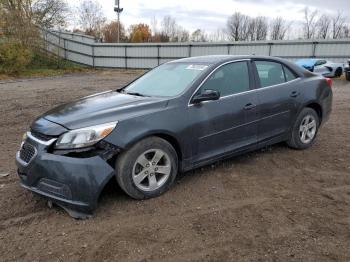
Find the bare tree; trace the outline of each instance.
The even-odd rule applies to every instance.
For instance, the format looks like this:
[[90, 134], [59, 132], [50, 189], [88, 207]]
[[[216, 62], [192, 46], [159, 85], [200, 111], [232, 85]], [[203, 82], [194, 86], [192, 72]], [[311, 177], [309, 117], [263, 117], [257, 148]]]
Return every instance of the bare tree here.
[[338, 13], [334, 16], [332, 18], [332, 38], [335, 39], [341, 38], [341, 36], [342, 30], [345, 24], [346, 20], [342, 13], [343, 12], [338, 11]]
[[317, 24], [317, 18], [318, 12], [319, 11], [315, 10], [311, 12], [310, 11], [308, 7], [307, 6], [304, 10], [304, 20], [305, 18], [303, 29], [304, 38], [309, 39], [311, 39], [315, 37], [316, 30]]
[[216, 31], [211, 33], [207, 36], [207, 40], [211, 42], [224, 42], [229, 40], [225, 29], [217, 29]]
[[160, 34], [156, 32], [155, 35], [157, 36], [156, 38], [163, 42], [167, 39], [168, 41], [173, 42], [184, 42], [189, 41], [189, 32], [185, 29], [177, 24], [176, 19], [171, 16], [166, 16], [162, 18], [161, 26], [161, 30]]
[[255, 25], [255, 35], [254, 40], [265, 40], [267, 39], [268, 29], [268, 21], [266, 17], [262, 16], [259, 16], [254, 19], [253, 18]]
[[239, 12], [235, 12], [228, 20], [227, 23], [227, 31], [232, 41], [243, 41], [248, 40], [249, 34], [249, 20], [250, 20], [248, 16], [243, 14]]
[[256, 35], [257, 27], [256, 20], [253, 18], [248, 17], [248, 27], [247, 29], [248, 39], [245, 40], [255, 41], [256, 39]]
[[188, 42], [190, 38], [190, 35], [188, 31], [184, 28], [180, 26], [177, 28], [176, 37], [176, 41], [179, 42]]
[[35, 24], [45, 28], [62, 27], [66, 26], [66, 18], [69, 11], [68, 5], [65, 1], [61, 0], [32, 0], [32, 10], [33, 20]]
[[169, 38], [169, 41], [174, 41], [176, 34], [178, 25], [177, 24], [176, 19], [171, 16], [165, 16], [162, 21], [161, 24], [162, 29], [162, 33], [165, 35]]
[[287, 32], [291, 26], [291, 23], [287, 23], [282, 17], [277, 17], [273, 19], [270, 25], [271, 30], [270, 35], [271, 40], [284, 40]]
[[262, 16], [259, 16], [255, 18], [248, 17], [248, 27], [247, 31], [248, 35], [248, 39], [244, 39], [247, 40], [253, 41], [262, 40], [266, 40], [268, 31], [268, 25], [267, 18]]
[[206, 42], [207, 40], [206, 35], [204, 30], [198, 29], [194, 31], [191, 35], [191, 41], [194, 42]]
[[328, 38], [330, 32], [331, 26], [331, 17], [325, 14], [324, 14], [322, 15], [321, 15], [317, 22], [317, 37], [321, 39], [325, 39]]
[[350, 38], [350, 25], [344, 25], [342, 31], [342, 38]]
[[101, 5], [95, 0], [83, 0], [80, 4], [77, 11], [78, 13], [78, 20], [79, 24], [85, 32], [86, 34], [101, 38], [102, 34], [102, 28], [107, 20], [103, 12]]

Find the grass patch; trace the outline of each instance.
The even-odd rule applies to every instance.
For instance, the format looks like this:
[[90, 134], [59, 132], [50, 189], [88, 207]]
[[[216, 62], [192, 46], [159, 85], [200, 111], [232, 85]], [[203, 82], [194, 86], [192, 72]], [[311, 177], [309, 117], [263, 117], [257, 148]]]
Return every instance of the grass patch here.
[[94, 70], [90, 67], [81, 65], [53, 56], [50, 56], [46, 54], [38, 53], [34, 53], [30, 63], [23, 69], [19, 70], [21, 71], [6, 74], [4, 73], [0, 74], [0, 80], [8, 80], [16, 78], [24, 78], [43, 77], [47, 77], [56, 76], [73, 73], [86, 72]]

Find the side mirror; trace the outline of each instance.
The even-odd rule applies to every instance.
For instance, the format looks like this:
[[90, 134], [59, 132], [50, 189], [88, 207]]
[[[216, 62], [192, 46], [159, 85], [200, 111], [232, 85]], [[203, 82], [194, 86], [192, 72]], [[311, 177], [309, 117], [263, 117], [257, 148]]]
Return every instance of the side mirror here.
[[204, 90], [204, 92], [200, 94], [195, 95], [192, 100], [193, 103], [196, 104], [200, 103], [204, 101], [209, 101], [218, 100], [220, 97], [220, 93], [218, 91], [212, 90]]

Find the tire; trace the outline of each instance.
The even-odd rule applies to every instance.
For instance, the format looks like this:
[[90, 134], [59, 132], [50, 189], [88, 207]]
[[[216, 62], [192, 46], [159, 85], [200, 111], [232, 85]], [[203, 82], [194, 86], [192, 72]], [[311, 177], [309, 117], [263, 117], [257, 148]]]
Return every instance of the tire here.
[[147, 199], [159, 196], [170, 188], [176, 177], [178, 170], [178, 159], [177, 154], [172, 145], [165, 140], [158, 137], [149, 137], [138, 142], [129, 149], [121, 154], [117, 159], [115, 168], [117, 181], [122, 190], [131, 197], [135, 199]]
[[[289, 147], [300, 150], [307, 149], [313, 145], [317, 136], [319, 125], [320, 127], [320, 119], [316, 111], [311, 108], [304, 108], [300, 113], [297, 118], [294, 124], [293, 128], [291, 132], [291, 136], [287, 143]], [[314, 124], [312, 124], [314, 120]]]
[[343, 72], [342, 68], [337, 68], [335, 72], [335, 77], [341, 77], [343, 73]]

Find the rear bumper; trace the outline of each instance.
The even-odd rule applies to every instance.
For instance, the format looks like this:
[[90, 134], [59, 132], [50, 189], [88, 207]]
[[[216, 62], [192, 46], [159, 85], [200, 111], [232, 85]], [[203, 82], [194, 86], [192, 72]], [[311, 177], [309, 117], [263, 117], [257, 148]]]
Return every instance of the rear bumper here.
[[56, 155], [48, 153], [46, 148], [42, 145], [37, 143], [33, 140], [27, 139], [26, 143], [29, 143], [35, 147], [37, 152], [29, 164], [25, 164], [20, 158], [19, 154], [16, 155], [16, 162], [18, 169], [18, 173], [22, 187], [48, 199], [64, 208], [68, 211], [72, 211], [85, 214], [91, 214], [97, 206], [99, 196], [104, 187], [114, 175], [114, 170], [105, 160], [98, 156], [87, 158], [76, 158]]

